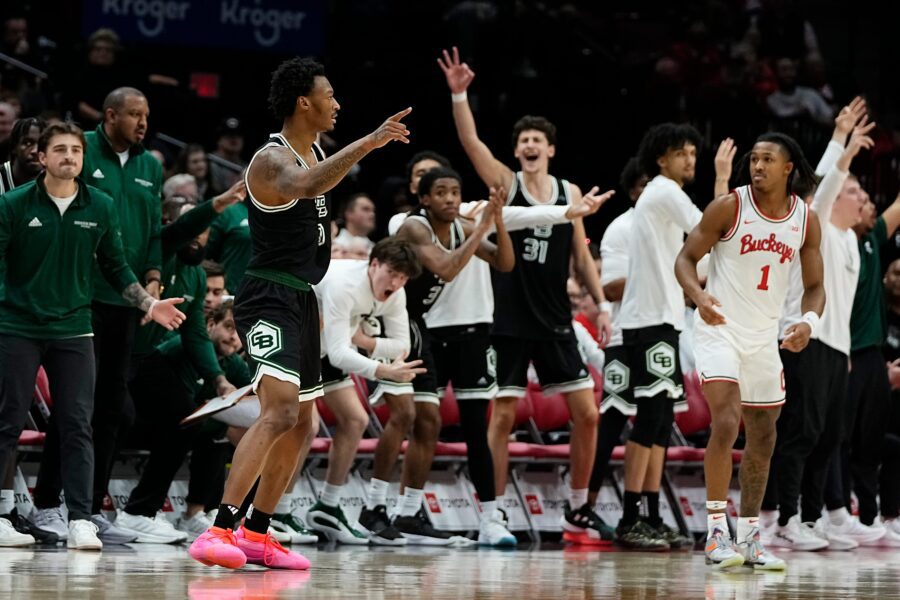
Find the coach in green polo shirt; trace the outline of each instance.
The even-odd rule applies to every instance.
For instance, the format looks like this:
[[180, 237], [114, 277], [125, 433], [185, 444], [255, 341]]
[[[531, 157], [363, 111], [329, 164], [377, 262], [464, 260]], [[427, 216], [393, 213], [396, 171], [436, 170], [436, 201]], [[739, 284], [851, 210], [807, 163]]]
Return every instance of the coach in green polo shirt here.
[[123, 255], [118, 218], [110, 196], [80, 180], [85, 142], [83, 132], [71, 123], [48, 126], [38, 144], [39, 158], [46, 172], [38, 178], [0, 197], [0, 258], [6, 263], [5, 294], [0, 301], [0, 468], [5, 469], [25, 422], [39, 365], [45, 365], [54, 401], [54, 420], [58, 431], [62, 481], [69, 513], [68, 531], [60, 532], [70, 548], [99, 549], [102, 545], [96, 536], [97, 526], [90, 521], [94, 462], [90, 420], [93, 410], [95, 371], [91, 320], [92, 274], [95, 264], [111, 286], [132, 306], [138, 307], [167, 329], [179, 326], [186, 316], [175, 307], [182, 299], [156, 300], [141, 287]]
[[900, 197], [877, 218], [874, 204], [866, 197], [861, 220], [853, 229], [857, 235], [860, 259], [860, 271], [851, 316], [851, 371], [849, 375], [847, 411], [841, 449], [832, 463], [849, 465], [850, 473], [840, 473], [840, 467], [833, 464], [826, 491], [826, 504], [829, 511], [841, 506], [850, 510], [851, 481], [858, 498], [860, 523], [872, 526], [878, 514], [877, 492], [883, 441], [889, 414], [890, 390], [885, 361], [881, 352], [886, 332], [886, 320], [880, 252], [882, 247], [893, 235], [900, 223]]
[[[161, 256], [160, 247], [162, 170], [155, 158], [140, 145], [147, 131], [149, 107], [146, 97], [137, 88], [117, 88], [108, 94], [103, 105], [104, 119], [95, 131], [87, 133], [83, 175], [85, 182], [102, 190], [111, 197], [119, 218], [126, 261], [148, 293], [159, 299]], [[95, 269], [93, 278], [95, 289], [92, 316], [97, 377], [92, 425], [95, 454], [94, 490], [92, 511], [101, 527], [100, 538], [112, 543], [127, 541], [128, 537], [102, 519], [101, 506], [111, 472], [123, 407], [127, 399], [127, 381], [135, 333], [140, 315], [123, 301]], [[57, 437], [51, 426], [44, 447], [54, 451], [44, 453], [35, 492], [36, 507], [49, 508], [58, 502], [59, 464], [56, 460]]]

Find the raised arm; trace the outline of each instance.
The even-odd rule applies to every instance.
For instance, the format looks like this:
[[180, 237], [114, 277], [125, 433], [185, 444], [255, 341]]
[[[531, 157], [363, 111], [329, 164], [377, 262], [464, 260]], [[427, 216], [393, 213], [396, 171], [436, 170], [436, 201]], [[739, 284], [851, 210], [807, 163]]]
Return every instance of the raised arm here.
[[816, 168], [816, 174], [823, 177], [840, 157], [849, 137], [857, 123], [867, 114], [866, 101], [857, 95], [847, 106], [843, 107], [834, 120], [835, 125], [831, 139]]
[[714, 159], [715, 176], [714, 193], [714, 197], [719, 197], [728, 194], [730, 189], [729, 184], [732, 172], [733, 160], [737, 149], [732, 138], [727, 138], [720, 143]]
[[785, 336], [780, 347], [797, 353], [805, 348], [823, 312], [826, 299], [823, 281], [823, 263], [820, 250], [821, 240], [821, 229], [819, 221], [811, 210], [807, 220], [807, 230], [804, 243], [800, 250], [799, 257], [801, 262], [802, 276], [804, 291], [801, 301], [802, 320], [790, 326], [785, 331]]
[[[598, 195], [599, 188], [595, 185], [590, 191], [582, 197], [582, 201], [568, 206], [558, 205], [512, 206], [504, 206], [502, 212], [503, 223], [508, 231], [515, 231], [543, 225], [549, 225], [562, 224], [578, 218], [582, 218], [595, 214], [604, 203], [616, 193], [612, 189]], [[476, 202], [465, 203], [465, 209], [461, 208], [461, 216], [468, 219], [474, 219], [487, 207], [487, 202], [483, 200]]]
[[357, 162], [370, 152], [394, 141], [409, 143], [409, 132], [401, 121], [413, 108], [407, 108], [389, 118], [374, 132], [350, 144], [335, 154], [308, 169], [298, 166], [293, 154], [286, 148], [269, 148], [261, 152], [253, 162], [247, 174], [247, 180], [257, 201], [268, 206], [278, 206], [289, 202], [296, 198], [311, 199], [334, 188]]
[[683, 290], [694, 303], [704, 321], [710, 325], [720, 325], [725, 323], [725, 317], [713, 307], [722, 305], [717, 299], [703, 290], [698, 273], [697, 266], [700, 261], [733, 226], [738, 199], [734, 193], [716, 198], [706, 209], [699, 223], [688, 235], [675, 263], [675, 275]]
[[495, 158], [491, 151], [478, 137], [475, 121], [466, 94], [466, 90], [476, 75], [466, 63], [460, 63], [458, 48], [452, 47], [452, 56], [444, 49], [442, 58], [436, 59], [445, 76], [452, 95], [452, 108], [457, 134], [466, 153], [483, 182], [489, 187], [503, 187], [510, 190], [513, 176], [512, 170]]
[[486, 205], [486, 210], [494, 212], [492, 217], [496, 234], [496, 243], [483, 238], [475, 255], [489, 264], [499, 272], [510, 272], [515, 265], [515, 257], [513, 245], [503, 219], [504, 207], [506, 192], [505, 188], [490, 188], [490, 200]]
[[874, 144], [873, 140], [866, 134], [876, 125], [872, 123], [866, 124], [865, 117], [860, 125], [855, 128], [848, 144], [841, 156], [826, 174], [817, 189], [812, 204], [812, 208], [818, 216], [826, 222], [830, 220], [833, 207], [849, 172], [849, 168], [853, 160], [862, 148], [871, 148]]

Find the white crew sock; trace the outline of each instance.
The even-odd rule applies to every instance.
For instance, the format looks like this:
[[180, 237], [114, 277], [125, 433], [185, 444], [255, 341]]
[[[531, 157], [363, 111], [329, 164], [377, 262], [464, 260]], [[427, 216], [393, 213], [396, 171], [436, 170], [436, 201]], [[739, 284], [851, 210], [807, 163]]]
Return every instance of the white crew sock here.
[[15, 507], [15, 503], [14, 490], [10, 489], [2, 489], [0, 492], [0, 515], [5, 515], [10, 514]]
[[714, 530], [718, 529], [722, 531], [727, 535], [729, 530], [725, 513], [708, 513], [707, 519], [708, 529], [708, 537], [712, 537]]
[[569, 496], [570, 509], [574, 511], [579, 509], [587, 503], [588, 495], [588, 488], [582, 489], [571, 489]]
[[367, 508], [374, 509], [380, 505], [386, 505], [386, 496], [389, 486], [389, 482], [382, 480], [373, 477], [370, 481], [368, 496]]
[[399, 514], [401, 516], [413, 516], [420, 510], [424, 494], [424, 490], [407, 487], [405, 490], [405, 495], [401, 504]]
[[849, 516], [849, 512], [844, 507], [837, 509], [828, 511], [829, 519], [830, 523], [836, 526], [841, 526], [846, 521]]
[[497, 502], [495, 499], [494, 501], [481, 502], [483, 515], [488, 519], [494, 518], [493, 517], [497, 508]]
[[283, 494], [276, 507], [273, 514], [287, 514], [291, 513], [291, 508], [294, 495], [292, 492], [287, 492]]
[[746, 542], [753, 529], [759, 527], [759, 517], [739, 517], [737, 524], [737, 543]]
[[332, 507], [336, 507], [339, 505], [340, 493], [343, 486], [339, 485], [333, 485], [326, 482], [320, 495], [320, 501], [327, 506]]

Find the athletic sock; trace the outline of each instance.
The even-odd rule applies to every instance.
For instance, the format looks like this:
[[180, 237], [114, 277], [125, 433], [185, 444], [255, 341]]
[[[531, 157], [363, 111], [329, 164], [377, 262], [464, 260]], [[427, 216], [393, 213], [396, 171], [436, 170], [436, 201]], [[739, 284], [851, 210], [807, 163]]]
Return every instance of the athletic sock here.
[[482, 508], [482, 514], [488, 519], [492, 518], [496, 510], [497, 506], [497, 502], [496, 500], [481, 502]]
[[424, 496], [424, 490], [407, 487], [405, 490], [405, 494], [399, 513], [400, 516], [414, 516], [420, 509], [422, 504], [422, 500]]
[[585, 488], [583, 489], [570, 489], [569, 498], [570, 509], [575, 512], [587, 503], [588, 490]]
[[373, 477], [370, 481], [368, 496], [367, 508], [374, 509], [380, 505], [386, 505], [386, 496], [389, 486], [389, 482], [382, 480]]
[[739, 517], [737, 524], [737, 543], [746, 542], [753, 529], [759, 527], [759, 516], [755, 517]]
[[281, 498], [278, 503], [275, 509], [274, 514], [287, 514], [291, 513], [291, 508], [294, 496], [293, 493], [285, 493]]
[[655, 492], [641, 492], [646, 502], [647, 514], [647, 522], [651, 527], [656, 528], [662, 523], [659, 510], [659, 491]]
[[238, 506], [223, 503], [219, 505], [218, 512], [213, 526], [225, 529], [234, 529], [237, 518], [237, 515], [240, 509]]
[[0, 492], [0, 515], [7, 515], [11, 513], [15, 507], [15, 501], [14, 490], [10, 489], [2, 489]]
[[266, 534], [270, 525], [272, 514], [263, 512], [259, 510], [251, 504], [244, 522], [244, 527], [251, 531], [262, 534]]
[[623, 501], [623, 515], [619, 525], [630, 526], [637, 522], [641, 505], [641, 496], [640, 492], [633, 492], [625, 491]]
[[707, 517], [708, 533], [708, 537], [711, 537], [715, 529], [718, 529], [722, 531], [727, 535], [729, 535], [728, 530], [727, 518], [725, 513], [708, 513]]
[[340, 499], [340, 493], [343, 486], [330, 484], [326, 482], [320, 495], [319, 500], [325, 505], [333, 508], [338, 507]]

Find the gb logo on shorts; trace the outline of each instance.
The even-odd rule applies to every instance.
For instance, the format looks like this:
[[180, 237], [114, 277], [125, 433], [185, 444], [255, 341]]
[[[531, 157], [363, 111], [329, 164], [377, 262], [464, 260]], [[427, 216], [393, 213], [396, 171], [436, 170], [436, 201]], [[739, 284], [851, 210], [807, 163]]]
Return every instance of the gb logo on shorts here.
[[661, 378], [669, 378], [674, 374], [676, 365], [674, 348], [666, 342], [659, 342], [646, 351], [646, 363], [647, 371]]
[[264, 321], [258, 321], [247, 334], [247, 338], [249, 349], [249, 354], [255, 358], [265, 358], [279, 351], [282, 347], [282, 340], [280, 328]]
[[618, 394], [627, 389], [629, 386], [630, 370], [618, 360], [614, 360], [605, 366], [604, 371], [604, 388], [608, 393]]

